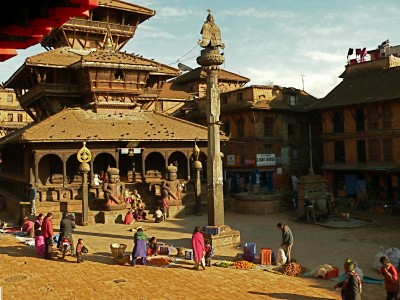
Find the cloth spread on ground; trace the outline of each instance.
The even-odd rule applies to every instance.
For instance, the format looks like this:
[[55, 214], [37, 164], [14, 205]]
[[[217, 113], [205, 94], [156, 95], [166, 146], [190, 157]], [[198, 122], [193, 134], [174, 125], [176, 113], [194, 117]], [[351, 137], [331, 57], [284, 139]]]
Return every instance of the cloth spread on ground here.
[[[383, 284], [383, 279], [376, 278], [365, 276], [364, 276], [362, 280], [363, 283], [379, 284]], [[345, 278], [345, 274], [342, 274], [338, 275], [340, 276], [330, 279], [334, 281], [339, 282], [343, 281]], [[302, 277], [314, 277], [311, 272], [311, 270], [300, 275]]]
[[[379, 284], [383, 284], [384, 280], [382, 279], [376, 278], [365, 276], [364, 276], [362, 280], [363, 283]], [[338, 282], [339, 282], [343, 281], [345, 278], [346, 277], [345, 274], [340, 274], [338, 277], [334, 278], [331, 279]]]

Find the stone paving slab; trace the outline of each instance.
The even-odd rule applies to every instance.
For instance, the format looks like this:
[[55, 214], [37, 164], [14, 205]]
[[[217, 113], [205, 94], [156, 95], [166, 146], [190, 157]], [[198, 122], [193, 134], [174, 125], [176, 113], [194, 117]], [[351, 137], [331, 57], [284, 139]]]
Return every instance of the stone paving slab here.
[[[85, 257], [85, 263], [77, 264], [74, 258], [67, 256], [66, 260], [58, 259], [48, 261], [37, 256], [34, 248], [28, 247], [9, 235], [1, 235], [0, 246], [0, 285], [3, 291], [3, 299], [31, 299], [36, 296], [45, 299], [212, 299], [219, 299], [223, 297], [227, 299], [340, 299], [340, 292], [332, 290], [335, 282], [331, 280], [291, 277], [266, 271], [252, 271], [228, 269], [213, 266], [204, 271], [193, 271], [193, 262], [184, 260], [167, 268], [160, 268], [149, 266], [140, 266], [134, 267], [117, 265], [111, 257], [110, 243], [125, 243], [127, 247], [126, 254], [130, 253], [133, 246], [133, 235], [138, 226], [143, 226], [145, 232], [149, 237], [156, 236], [159, 241], [183, 247], [190, 248], [190, 238], [195, 225], [206, 225], [207, 215], [201, 216], [187, 216], [183, 219], [170, 219], [163, 223], [141, 222], [130, 225], [115, 224], [109, 225], [97, 224], [84, 227], [78, 226], [73, 239], [83, 238], [90, 251]], [[227, 211], [225, 218], [226, 224], [241, 231], [242, 243], [249, 242], [256, 243], [258, 254], [261, 247], [276, 248], [280, 245], [281, 233], [276, 227], [277, 222], [287, 223], [292, 229], [295, 237], [293, 255], [299, 263], [310, 270], [319, 265], [327, 263], [339, 267], [343, 273], [343, 261], [348, 257], [355, 259], [366, 276], [380, 278], [372, 269], [372, 261], [380, 246], [400, 248], [398, 237], [398, 228], [400, 217], [382, 216], [382, 220], [372, 227], [348, 229], [334, 229], [301, 222], [292, 214], [278, 214], [258, 216], [243, 215]], [[383, 286], [375, 284], [364, 284], [363, 300], [385, 299]], [[224, 247], [216, 249], [215, 261], [230, 260], [238, 253], [243, 251], [242, 247]]]

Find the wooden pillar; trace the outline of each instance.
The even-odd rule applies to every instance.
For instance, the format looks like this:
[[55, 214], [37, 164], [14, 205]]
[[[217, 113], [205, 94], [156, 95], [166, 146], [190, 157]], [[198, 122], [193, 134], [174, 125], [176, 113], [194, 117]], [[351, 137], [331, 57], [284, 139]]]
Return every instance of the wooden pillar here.
[[66, 163], [67, 163], [65, 155], [62, 155], [63, 161], [63, 186], [64, 188], [67, 182], [67, 178]]
[[187, 175], [188, 173], [187, 178], [188, 182], [191, 178], [191, 165], [190, 161], [191, 157], [191, 152], [187, 151]]
[[37, 184], [39, 183], [38, 180], [38, 156], [36, 151], [34, 151], [34, 170], [35, 184], [39, 185]]
[[146, 172], [145, 167], [145, 157], [148, 155], [144, 155], [144, 154], [143, 152], [141, 156], [142, 162], [142, 172], [141, 177], [142, 179], [142, 183], [146, 182], [146, 178], [145, 176]]

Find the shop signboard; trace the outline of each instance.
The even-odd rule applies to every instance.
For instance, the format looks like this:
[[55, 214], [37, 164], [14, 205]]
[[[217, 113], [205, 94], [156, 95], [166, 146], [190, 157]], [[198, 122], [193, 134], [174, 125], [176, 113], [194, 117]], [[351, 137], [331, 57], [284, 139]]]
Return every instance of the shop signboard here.
[[271, 166], [276, 164], [275, 158], [275, 154], [258, 154], [256, 155], [257, 161], [257, 166]]
[[227, 155], [227, 164], [228, 166], [232, 166], [235, 165], [235, 155]]

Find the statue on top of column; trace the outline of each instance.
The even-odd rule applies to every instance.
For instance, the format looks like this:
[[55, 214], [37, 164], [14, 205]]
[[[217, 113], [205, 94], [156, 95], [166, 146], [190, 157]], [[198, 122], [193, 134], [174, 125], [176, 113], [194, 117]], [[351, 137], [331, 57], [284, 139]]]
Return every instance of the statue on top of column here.
[[168, 192], [169, 201], [170, 205], [178, 205], [182, 204], [181, 193], [181, 183], [177, 178], [177, 172], [178, 168], [172, 164], [170, 164], [167, 168], [167, 179], [162, 181], [161, 187], [162, 193], [163, 191], [162, 195], [166, 195]]
[[203, 48], [205, 48], [209, 47], [214, 48], [214, 49], [219, 47], [224, 48], [224, 44], [221, 41], [221, 33], [219, 28], [214, 21], [214, 19], [212, 15], [211, 14], [211, 10], [208, 9], [208, 14], [207, 18], [202, 27], [200, 34], [202, 34], [202, 40], [198, 40], [198, 45]]
[[124, 197], [125, 193], [125, 183], [120, 181], [119, 168], [108, 168], [107, 171], [108, 177], [108, 181], [104, 183], [103, 189], [106, 202], [105, 206], [107, 210], [113, 210], [124, 209], [125, 207]]

